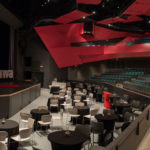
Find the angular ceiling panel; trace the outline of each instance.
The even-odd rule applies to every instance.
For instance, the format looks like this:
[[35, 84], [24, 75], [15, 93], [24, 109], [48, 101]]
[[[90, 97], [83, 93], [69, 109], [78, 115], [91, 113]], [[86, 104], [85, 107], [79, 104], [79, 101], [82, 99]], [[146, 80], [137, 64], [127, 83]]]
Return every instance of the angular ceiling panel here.
[[123, 14], [137, 15], [141, 15], [146, 13], [145, 12], [150, 8], [150, 5], [148, 5], [144, 3], [134, 2], [133, 4], [128, 7], [126, 11], [125, 10]]
[[107, 24], [119, 22], [123, 22], [125, 20], [119, 17], [114, 17], [116, 18], [110, 18], [105, 20], [99, 21], [96, 23]]
[[69, 13], [54, 20], [55, 22], [59, 23], [63, 23], [64, 24], [72, 22], [78, 19], [80, 19], [84, 17], [91, 15], [90, 14], [83, 12], [79, 10], [75, 10]]
[[[109, 59], [115, 58], [119, 53], [121, 54], [126, 53], [130, 53], [129, 51], [119, 51], [120, 47], [121, 49], [127, 49], [125, 48], [129, 46], [126, 43], [134, 40], [141, 37], [141, 35], [131, 33], [123, 32], [116, 31], [101, 27], [97, 26], [94, 26], [94, 35], [90, 37], [85, 37], [81, 35], [83, 28], [83, 23], [74, 23], [76, 24], [55, 25], [36, 27], [35, 28], [36, 31], [47, 48], [50, 54], [51, 54], [59, 68], [61, 68], [76, 65], [94, 61]], [[79, 47], [71, 47], [71, 43], [76, 42], [84, 42], [100, 40], [108, 40], [114, 38], [119, 38], [121, 37], [126, 37], [126, 38], [114, 46], [103, 46], [85, 47], [87, 46]]]
[[124, 23], [128, 23], [138, 21], [142, 21], [142, 18], [134, 15], [130, 16], [128, 18], [123, 20], [122, 22]]

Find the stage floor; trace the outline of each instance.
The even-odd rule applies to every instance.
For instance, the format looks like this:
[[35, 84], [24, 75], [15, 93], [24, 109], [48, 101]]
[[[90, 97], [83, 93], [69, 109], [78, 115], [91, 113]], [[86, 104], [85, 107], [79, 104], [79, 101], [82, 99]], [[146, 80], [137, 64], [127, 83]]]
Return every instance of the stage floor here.
[[3, 95], [7, 95], [18, 92], [19, 91], [23, 90], [27, 88], [29, 88], [33, 86], [39, 84], [34, 82], [20, 81], [6, 81], [8, 82], [4, 81], [0, 81], [0, 96]]

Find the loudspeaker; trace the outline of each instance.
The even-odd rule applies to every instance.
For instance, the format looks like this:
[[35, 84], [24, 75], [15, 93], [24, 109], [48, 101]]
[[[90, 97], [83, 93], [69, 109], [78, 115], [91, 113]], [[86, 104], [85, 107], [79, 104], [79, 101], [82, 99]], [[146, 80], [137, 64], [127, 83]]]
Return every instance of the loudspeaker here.
[[84, 23], [84, 34], [88, 34], [93, 35], [93, 23], [91, 22], [87, 22], [89, 23]]

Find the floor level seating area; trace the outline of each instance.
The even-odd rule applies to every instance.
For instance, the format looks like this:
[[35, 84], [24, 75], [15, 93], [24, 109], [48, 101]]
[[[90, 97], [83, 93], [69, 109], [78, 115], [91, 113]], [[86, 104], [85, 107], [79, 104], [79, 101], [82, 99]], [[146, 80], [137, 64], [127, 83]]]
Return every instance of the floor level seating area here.
[[5, 146], [9, 149], [17, 150], [18, 147], [25, 147], [24, 142], [29, 142], [30, 147], [35, 147], [35, 142], [38, 136], [39, 142], [44, 137], [46, 137], [48, 142], [52, 146], [44, 150], [50, 149], [55, 150], [63, 149], [61, 150], [93, 150], [98, 147], [101, 150], [107, 150], [107, 147], [112, 143], [116, 141], [126, 132], [130, 133], [128, 130], [131, 128], [147, 108], [148, 103], [141, 103], [141, 101], [137, 99], [133, 99], [131, 95], [127, 94], [128, 93], [120, 94], [117, 89], [113, 91], [110, 87], [105, 84], [87, 81], [68, 81], [64, 82], [56, 82], [49, 86], [50, 88], [46, 90], [44, 99], [39, 100], [41, 101], [45, 100], [45, 103], [40, 103], [34, 106], [27, 111], [23, 111], [19, 112], [19, 122], [3, 118], [0, 122], [0, 131], [6, 131], [6, 140], [4, 138], [0, 138], [0, 142], [7, 141], [8, 142], [4, 142]]

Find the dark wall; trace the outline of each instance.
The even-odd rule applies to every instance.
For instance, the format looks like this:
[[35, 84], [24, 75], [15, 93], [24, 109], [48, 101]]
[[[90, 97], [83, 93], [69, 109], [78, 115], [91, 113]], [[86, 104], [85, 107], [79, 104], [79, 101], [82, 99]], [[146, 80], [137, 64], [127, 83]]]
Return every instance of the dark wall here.
[[9, 53], [10, 39], [9, 41], [10, 35], [10, 29], [9, 25], [6, 24], [0, 21], [0, 46], [1, 50], [0, 51], [1, 51], [0, 56], [0, 70], [5, 70], [9, 69]]
[[[18, 73], [18, 78], [24, 78], [25, 76], [24, 77], [25, 72], [32, 72], [32, 80], [36, 81], [40, 79], [41, 81], [43, 77], [43, 87], [45, 87], [47, 88], [48, 86], [55, 77], [57, 77], [58, 81], [62, 81], [67, 79], [67, 69], [59, 69], [51, 56], [43, 44], [40, 39], [34, 31], [30, 31], [30, 32], [27, 33], [27, 32], [20, 36], [18, 43], [19, 45], [19, 49], [18, 53], [20, 53], [20, 57], [18, 59], [22, 65], [22, 67], [21, 69], [21, 64], [20, 67], [19, 65], [17, 70], [23, 70], [21, 71], [17, 71]], [[29, 62], [29, 66], [25, 64], [27, 63], [25, 61], [26, 57], [29, 61], [31, 58], [31, 67]], [[20, 59], [21, 58], [23, 59]]]

